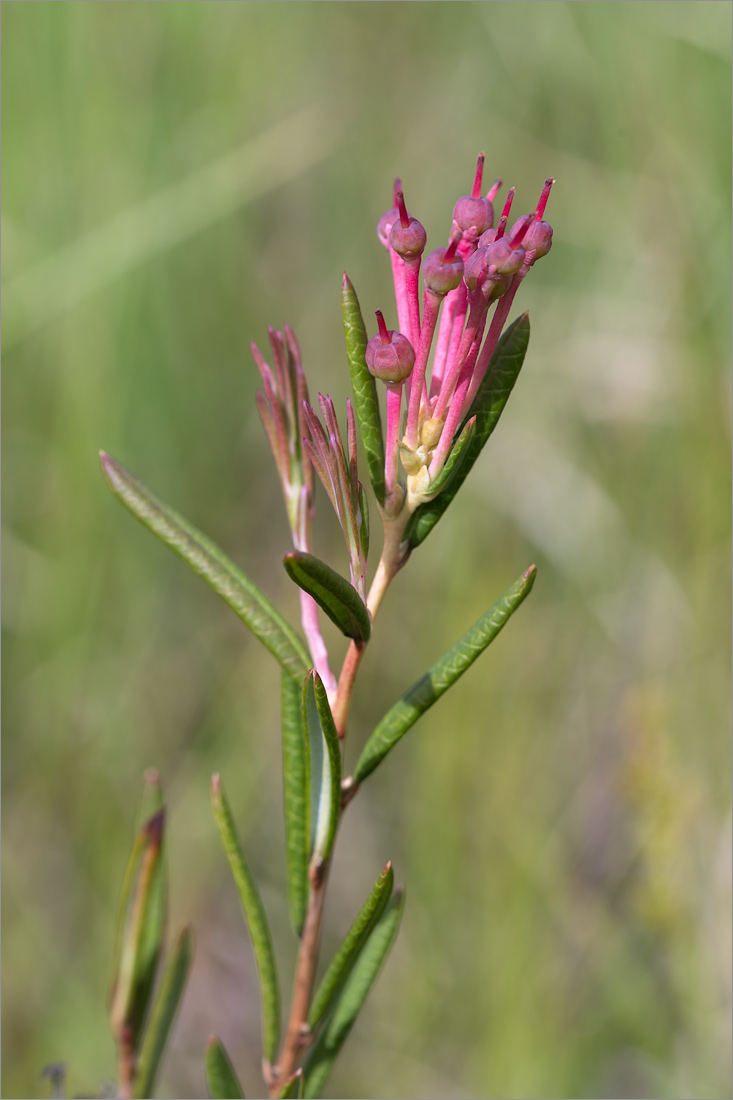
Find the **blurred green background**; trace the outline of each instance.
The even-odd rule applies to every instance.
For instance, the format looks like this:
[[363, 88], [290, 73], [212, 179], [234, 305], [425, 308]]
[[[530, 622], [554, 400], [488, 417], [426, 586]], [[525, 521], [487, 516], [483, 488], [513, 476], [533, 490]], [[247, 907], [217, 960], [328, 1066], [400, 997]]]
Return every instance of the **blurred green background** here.
[[[227, 608], [113, 501], [99, 473], [97, 451], [104, 447], [225, 548], [294, 621], [298, 596], [279, 563], [289, 541], [278, 486], [253, 401], [259, 380], [247, 346], [288, 321], [300, 336], [312, 392], [330, 392], [342, 410], [348, 387], [338, 296], [344, 267], [357, 287], [365, 314], [391, 305], [388, 263], [374, 233], [398, 173], [434, 248], [446, 241], [453, 201], [470, 187], [477, 151], [487, 150], [487, 176], [517, 185], [517, 212], [533, 209], [546, 174], [557, 178], [548, 209], [556, 243], [522, 288], [514, 313], [529, 307], [534, 331], [523, 373], [497, 433], [451, 510], [389, 591], [355, 698], [348, 765], [380, 715], [533, 560], [540, 570], [533, 595], [491, 651], [402, 743], [349, 810], [340, 839], [327, 916], [326, 950], [335, 946], [388, 857], [407, 888], [406, 916], [395, 948], [327, 1090], [344, 1097], [721, 1097], [730, 1095], [730, 169], [730, 3], [62, 3], [4, 4], [2, 30], [4, 459], [3, 1096], [47, 1096], [39, 1072], [52, 1059], [69, 1063], [68, 1092], [96, 1092], [115, 1072], [105, 1007], [115, 912], [145, 767], [159, 767], [169, 800], [170, 922], [194, 921], [198, 953], [159, 1089], [166, 1097], [204, 1095], [202, 1057], [210, 1031], [223, 1037], [250, 1095], [259, 1095], [259, 1009], [250, 947], [207, 804], [210, 772], [222, 772], [273, 926], [287, 995], [294, 952], [285, 899], [276, 665]], [[315, 550], [344, 569], [345, 557], [322, 493]]]

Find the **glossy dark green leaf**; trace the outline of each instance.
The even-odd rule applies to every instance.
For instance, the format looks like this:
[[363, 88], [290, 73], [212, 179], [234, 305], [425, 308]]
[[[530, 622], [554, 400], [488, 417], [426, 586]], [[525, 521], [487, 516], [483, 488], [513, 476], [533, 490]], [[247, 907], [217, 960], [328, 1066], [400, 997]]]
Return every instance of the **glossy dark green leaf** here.
[[385, 497], [385, 458], [379, 404], [375, 380], [368, 370], [365, 359], [365, 351], [368, 339], [357, 295], [351, 282], [344, 272], [341, 300], [344, 330], [353, 391], [354, 407], [364, 449], [370, 480], [378, 502], [383, 505]]
[[309, 1027], [313, 1031], [324, 1016], [328, 1014], [353, 968], [365, 943], [384, 910], [392, 893], [394, 878], [392, 866], [388, 863], [379, 877], [357, 917], [347, 934], [322, 980], [313, 998], [308, 1019]]
[[243, 1100], [244, 1092], [228, 1055], [222, 1043], [216, 1036], [212, 1036], [208, 1044], [205, 1062], [205, 1069], [208, 1093], [211, 1100]]
[[354, 783], [360, 783], [372, 772], [407, 731], [470, 666], [494, 639], [531, 590], [537, 569], [533, 564], [519, 579], [474, 625], [467, 633], [406, 692], [382, 719], [368, 740], [357, 764], [354, 775]]
[[273, 1062], [276, 1056], [280, 1032], [280, 992], [273, 945], [268, 922], [259, 892], [246, 862], [237, 835], [230, 807], [218, 775], [213, 775], [211, 786], [211, 799], [214, 816], [237, 889], [251, 939], [260, 980], [263, 1024], [263, 1051], [266, 1061]]
[[310, 843], [308, 760], [308, 748], [301, 706], [301, 690], [283, 670], [281, 688], [284, 807], [286, 837], [287, 887], [291, 920], [295, 931], [300, 937], [305, 918], [308, 892], [308, 866]]
[[476, 420], [473, 416], [465, 425], [452, 447], [441, 472], [429, 488], [430, 494], [436, 494], [448, 490], [451, 483], [458, 475], [461, 468], [469, 455], [476, 431]]
[[167, 959], [160, 986], [155, 1002], [150, 1022], [146, 1028], [136, 1072], [133, 1094], [135, 1100], [144, 1100], [153, 1096], [156, 1078], [174, 1020], [180, 1004], [193, 956], [193, 935], [190, 926], [184, 926], [180, 931]]
[[502, 335], [498, 342], [485, 376], [470, 409], [466, 421], [476, 416], [476, 430], [451, 481], [435, 499], [418, 507], [415, 511], [406, 530], [405, 538], [412, 550], [425, 539], [452, 501], [494, 429], [505, 406], [522, 366], [528, 345], [530, 329], [528, 313], [525, 313], [512, 323]]
[[352, 585], [325, 562], [311, 554], [299, 551], [290, 551], [284, 555], [283, 562], [288, 575], [298, 586], [312, 596], [318, 604], [345, 636], [360, 641], [367, 641], [372, 627], [369, 613], [363, 601]]
[[143, 525], [184, 560], [228, 605], [270, 651], [299, 684], [309, 666], [308, 654], [296, 633], [259, 589], [213, 542], [160, 500], [128, 470], [104, 452], [100, 452], [103, 473], [113, 493]]
[[305, 681], [302, 704], [303, 714], [307, 732], [309, 751], [311, 844], [311, 860], [325, 862], [329, 857], [335, 836], [341, 804], [341, 756], [338, 736], [333, 720], [325, 689], [317, 673], [312, 669]]
[[[148, 1014], [165, 932], [166, 912], [166, 881], [164, 855], [164, 836], [165, 810], [161, 807], [143, 825], [137, 834], [124, 878], [113, 961], [113, 973], [109, 1007], [112, 1030], [118, 1042], [124, 1041], [134, 1052], [139, 1048]], [[159, 791], [146, 790], [143, 801], [149, 809], [158, 799]]]
[[313, 1043], [305, 1064], [306, 1078], [304, 1096], [308, 1098], [320, 1097], [324, 1085], [347, 1037], [365, 1001], [399, 929], [404, 901], [402, 891], [397, 889], [368, 939], [340, 995], [332, 1013]]
[[303, 1097], [305, 1080], [303, 1070], [299, 1068], [290, 1077], [281, 1091], [278, 1095], [278, 1100], [296, 1100]]

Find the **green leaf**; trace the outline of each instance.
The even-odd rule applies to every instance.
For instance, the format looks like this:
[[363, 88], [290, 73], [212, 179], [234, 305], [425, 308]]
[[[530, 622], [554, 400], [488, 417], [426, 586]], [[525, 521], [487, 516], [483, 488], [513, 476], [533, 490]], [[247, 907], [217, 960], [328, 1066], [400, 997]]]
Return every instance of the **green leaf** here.
[[329, 1013], [337, 997], [353, 968], [365, 943], [384, 910], [392, 893], [394, 878], [392, 867], [389, 862], [380, 875], [356, 919], [349, 930], [319, 986], [312, 1001], [308, 1019], [309, 1028], [314, 1031], [321, 1019]]
[[278, 1095], [278, 1100], [296, 1100], [303, 1097], [305, 1080], [302, 1068], [298, 1068], [289, 1078], [284, 1087]]
[[335, 836], [341, 802], [341, 756], [338, 736], [332, 716], [325, 689], [317, 672], [311, 670], [304, 684], [302, 707], [309, 749], [311, 847], [311, 860], [325, 862], [329, 857]]
[[464, 423], [476, 416], [476, 431], [462, 456], [462, 460], [451, 481], [435, 499], [417, 507], [406, 530], [405, 537], [412, 550], [425, 539], [452, 501], [494, 429], [505, 406], [522, 366], [528, 345], [530, 329], [528, 313], [524, 313], [507, 328], [498, 342], [486, 373]]
[[315, 1040], [305, 1063], [306, 1082], [304, 1096], [312, 1099], [319, 1097], [332, 1068], [380, 970], [382, 964], [398, 932], [404, 901], [402, 891], [397, 889], [368, 939], [327, 1023]]
[[284, 808], [286, 838], [287, 882], [288, 898], [291, 920], [297, 935], [301, 935], [306, 912], [308, 891], [308, 862], [310, 838], [308, 764], [308, 748], [301, 707], [301, 690], [283, 670], [281, 690]]
[[368, 740], [355, 768], [354, 783], [360, 783], [372, 772], [407, 731], [470, 666], [494, 639], [531, 590], [536, 574], [536, 568], [533, 564], [518, 580], [473, 626], [467, 633], [406, 692], [382, 719]]
[[443, 467], [435, 480], [429, 487], [429, 492], [436, 495], [446, 490], [458, 475], [469, 454], [476, 430], [476, 418], [472, 417], [465, 425], [450, 451]]
[[375, 380], [368, 370], [365, 359], [365, 351], [368, 339], [357, 295], [351, 282], [344, 272], [341, 298], [344, 329], [351, 376], [355, 412], [359, 427], [370, 479], [376, 497], [380, 505], [385, 502], [385, 458], [379, 404]]
[[299, 551], [290, 551], [284, 555], [283, 562], [288, 575], [299, 587], [311, 595], [332, 621], [345, 635], [358, 641], [367, 641], [370, 635], [371, 622], [368, 610], [356, 590], [349, 582], [322, 560], [311, 554]]
[[184, 926], [179, 932], [166, 964], [150, 1022], [145, 1033], [135, 1078], [133, 1094], [135, 1100], [144, 1100], [153, 1096], [156, 1078], [165, 1048], [182, 996], [193, 956], [193, 935], [190, 926]]
[[[113, 974], [109, 1005], [111, 1026], [118, 1043], [124, 1041], [135, 1052], [139, 1047], [148, 1013], [164, 939], [166, 918], [166, 883], [164, 849], [165, 810], [161, 807], [139, 828], [124, 877], [114, 954]], [[147, 783], [143, 801], [148, 809], [157, 801], [161, 790], [150, 790]]]
[[244, 857], [237, 835], [230, 807], [218, 775], [213, 775], [211, 785], [211, 799], [214, 816], [223, 844], [226, 855], [238, 892], [251, 939], [261, 985], [263, 1028], [263, 1051], [266, 1061], [273, 1062], [276, 1056], [280, 1032], [280, 997], [277, 971], [271, 934], [259, 892]]
[[222, 1043], [216, 1036], [212, 1036], [209, 1041], [206, 1054], [205, 1065], [206, 1078], [208, 1091], [211, 1100], [243, 1100], [244, 1092], [228, 1055]]
[[294, 679], [300, 682], [309, 666], [308, 655], [296, 633], [253, 582], [210, 540], [160, 500], [128, 470], [104, 452], [100, 452], [103, 473], [113, 493], [138, 520], [185, 561], [228, 605], [270, 651]]

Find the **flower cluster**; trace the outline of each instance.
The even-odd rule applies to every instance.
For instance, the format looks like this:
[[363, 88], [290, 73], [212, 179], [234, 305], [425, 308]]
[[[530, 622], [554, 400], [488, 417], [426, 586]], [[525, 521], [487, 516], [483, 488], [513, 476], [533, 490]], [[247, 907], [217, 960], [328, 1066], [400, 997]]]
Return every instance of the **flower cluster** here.
[[[508, 226], [515, 190], [511, 187], [496, 225], [494, 203], [502, 183], [498, 178], [482, 196], [483, 152], [478, 158], [471, 194], [460, 197], [454, 207], [449, 243], [423, 258], [428, 236], [422, 224], [407, 212], [401, 181], [395, 181], [392, 207], [378, 220], [377, 235], [391, 257], [398, 327], [391, 331], [378, 309], [378, 333], [369, 341], [353, 287], [344, 275], [344, 319], [356, 410], [347, 402], [346, 447], [343, 442], [332, 400], [319, 394], [318, 412], [310, 405], [298, 345], [291, 330], [269, 333], [274, 365], [270, 367], [254, 344], [252, 350], [264, 383], [257, 403], [274, 455], [285, 498], [295, 551], [287, 555], [286, 566], [301, 587], [302, 621], [314, 663], [332, 699], [337, 689], [318, 624], [316, 603], [336, 622], [343, 622], [334, 604], [349, 604], [348, 582], [311, 554], [314, 469], [318, 474], [341, 524], [349, 558], [350, 584], [365, 615], [373, 617], [388, 584], [407, 559], [416, 537], [407, 530], [416, 510], [443, 493], [449, 474], [469, 445], [481, 399], [480, 390], [518, 289], [534, 263], [551, 249], [552, 228], [543, 218], [554, 179], [546, 179], [536, 209]], [[356, 473], [356, 425], [358, 421], [386, 539], [372, 588], [367, 592], [368, 517], [366, 495]], [[385, 382], [387, 421], [384, 441], [374, 379]], [[421, 270], [424, 284], [421, 302], [419, 282]]]
[[[379, 332], [368, 344], [366, 358], [371, 373], [387, 383], [387, 434], [385, 450], [385, 482], [392, 515], [405, 506], [410, 512], [428, 499], [481, 384], [520, 285], [534, 263], [551, 249], [552, 228], [543, 218], [553, 179], [547, 178], [533, 214], [521, 216], [507, 229], [515, 191], [511, 188], [496, 226], [493, 202], [503, 181], [497, 179], [485, 196], [481, 197], [484, 154], [479, 156], [471, 194], [460, 197], [454, 206], [452, 231], [448, 247], [434, 250], [422, 264], [424, 286], [421, 315], [419, 295], [419, 274], [427, 237], [419, 220], [408, 215], [400, 180], [395, 181], [393, 206], [378, 220], [377, 235], [391, 257], [399, 331], [388, 331], [378, 312]], [[433, 357], [429, 380], [426, 373], [432, 351]]]

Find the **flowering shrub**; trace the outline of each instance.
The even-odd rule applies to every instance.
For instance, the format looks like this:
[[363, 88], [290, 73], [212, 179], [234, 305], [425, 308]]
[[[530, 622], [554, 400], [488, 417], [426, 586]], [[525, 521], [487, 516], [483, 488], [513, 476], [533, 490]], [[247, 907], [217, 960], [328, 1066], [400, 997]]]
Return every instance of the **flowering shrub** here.
[[[404, 900], [388, 862], [316, 986], [321, 924], [333, 849], [342, 814], [362, 784], [409, 729], [490, 644], [532, 588], [536, 568], [531, 565], [491, 609], [388, 710], [368, 739], [351, 775], [342, 776], [344, 742], [355, 681], [380, 606], [389, 585], [446, 510], [495, 427], [523, 363], [530, 333], [526, 313], [505, 328], [514, 298], [534, 263], [551, 249], [552, 229], [543, 217], [553, 180], [547, 178], [535, 210], [508, 225], [515, 191], [511, 188], [497, 221], [494, 206], [501, 179], [482, 197], [483, 154], [479, 155], [472, 191], [455, 203], [448, 244], [422, 259], [427, 239], [423, 225], [408, 213], [400, 180], [395, 182], [392, 207], [380, 218], [377, 233], [391, 260], [398, 328], [391, 331], [377, 310], [377, 334], [368, 339], [357, 296], [346, 274], [342, 286], [342, 308], [354, 403], [347, 402], [345, 444], [330, 397], [310, 401], [299, 345], [291, 329], [269, 332], [271, 362], [252, 344], [263, 387], [256, 400], [281, 482], [292, 540], [283, 565], [299, 588], [303, 641], [258, 588], [222, 551], [103, 451], [102, 468], [112, 491], [141, 522], [188, 563], [228, 604], [281, 663], [281, 700], [287, 879], [290, 916], [299, 945], [291, 1004], [282, 1036], [279, 976], [266, 914], [243, 854], [220, 777], [211, 779], [212, 807], [249, 929], [260, 978], [263, 1027], [263, 1073], [268, 1095], [318, 1097], [398, 930]], [[193, 951], [191, 929], [180, 930], [156, 987], [165, 927], [165, 883], [162, 857], [165, 817], [158, 775], [149, 774], [141, 823], [123, 888], [109, 1015], [118, 1049], [118, 1096], [149, 1097], [184, 986]], [[348, 580], [311, 553], [316, 473], [341, 524], [349, 560]], [[244, 1093], [221, 1042], [213, 1036], [205, 1058], [211, 1097], [240, 1097]], [[357, 427], [383, 533], [381, 554], [371, 584], [367, 584], [370, 541], [369, 506], [357, 463]], [[338, 676], [319, 627], [324, 613], [350, 641]], [[386, 429], [383, 433], [378, 383], [385, 385]]]

